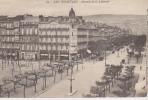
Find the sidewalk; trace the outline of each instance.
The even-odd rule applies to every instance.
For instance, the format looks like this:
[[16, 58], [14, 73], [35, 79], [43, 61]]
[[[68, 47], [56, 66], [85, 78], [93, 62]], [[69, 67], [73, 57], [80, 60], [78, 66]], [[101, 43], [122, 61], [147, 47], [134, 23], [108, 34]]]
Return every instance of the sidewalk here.
[[[147, 92], [146, 87], [146, 57], [144, 57], [142, 63], [140, 64], [136, 64], [135, 73], [138, 73], [139, 75], [139, 79], [135, 87], [136, 92], [135, 96], [139, 97], [140, 96], [146, 96]], [[141, 66], [141, 70], [140, 68]]]

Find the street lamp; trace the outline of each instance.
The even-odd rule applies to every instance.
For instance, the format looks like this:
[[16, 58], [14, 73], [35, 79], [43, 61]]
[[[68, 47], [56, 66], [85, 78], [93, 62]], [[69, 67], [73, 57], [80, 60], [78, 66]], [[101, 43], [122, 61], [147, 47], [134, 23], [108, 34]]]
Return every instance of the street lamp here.
[[105, 48], [105, 67], [106, 65], [106, 46]]
[[72, 76], [72, 72], [73, 74], [72, 69], [72, 65], [71, 68], [71, 73], [69, 81], [70, 79], [70, 93], [74, 92], [72, 90], [72, 81], [74, 80]]
[[69, 63], [71, 64], [69, 64], [71, 68], [71, 74], [69, 79], [68, 79], [70, 82], [70, 91], [69, 95], [71, 96], [76, 92], [74, 91], [73, 90], [73, 84], [72, 83], [74, 79], [72, 76], [73, 72], [73, 67], [72, 69], [73, 66], [71, 62]]
[[70, 52], [70, 50], [68, 56], [69, 54], [69, 66], [71, 69], [70, 79], [69, 77], [68, 79], [70, 82], [70, 91], [69, 96], [71, 96], [77, 91], [73, 91], [73, 83], [72, 83], [74, 79], [72, 75], [73, 75], [73, 71], [74, 63], [73, 65], [74, 61], [73, 63], [72, 60]]
[[83, 69], [83, 53], [81, 58], [82, 64], [82, 71]]
[[105, 43], [106, 39], [104, 37], [103, 42], [104, 40], [105, 50], [105, 67], [106, 65], [106, 61], [107, 63], [106, 56], [106, 47], [107, 49], [106, 42]]

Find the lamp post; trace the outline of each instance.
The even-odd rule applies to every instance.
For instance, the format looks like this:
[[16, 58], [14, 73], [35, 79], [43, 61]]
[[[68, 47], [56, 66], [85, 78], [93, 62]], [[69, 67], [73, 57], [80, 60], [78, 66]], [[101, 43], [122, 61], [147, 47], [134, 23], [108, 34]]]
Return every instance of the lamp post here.
[[73, 84], [72, 83], [74, 79], [72, 76], [73, 72], [72, 66], [73, 67], [70, 61], [70, 64], [69, 64], [71, 68], [71, 74], [69, 79], [68, 79], [70, 82], [70, 95], [69, 93], [70, 97], [73, 93]]
[[73, 74], [73, 68], [74, 64], [73, 66], [72, 62], [73, 64], [71, 56], [70, 51], [68, 52], [69, 58], [69, 67], [71, 68], [71, 72], [70, 77], [68, 80], [70, 81], [70, 91], [69, 95], [71, 96], [76, 92], [74, 91], [73, 90], [73, 79], [74, 81]]
[[82, 55], [82, 59], [81, 57], [82, 63], [82, 71], [83, 69], [83, 53]]
[[2, 71], [3, 69], [3, 61], [4, 57], [3, 50], [2, 51], [2, 61], [1, 59], [2, 65]]
[[[105, 48], [105, 67], [106, 65], [106, 46]], [[105, 45], [106, 45], [106, 44], [105, 43]]]
[[[146, 66], [148, 66], [148, 32], [146, 35]], [[147, 91], [148, 89], [148, 67], [146, 67], [146, 74], [147, 78], [146, 81]], [[147, 31], [148, 29], [148, 8], [147, 10]]]
[[[69, 48], [68, 53], [69, 57], [68, 61], [69, 59], [69, 65], [71, 69], [71, 74], [69, 79], [68, 79], [70, 82], [70, 91], [69, 95], [71, 96], [77, 91], [73, 91], [73, 83], [72, 85], [73, 80], [74, 80], [72, 76], [73, 74], [74, 60], [72, 59], [72, 55], [70, 54], [77, 54], [78, 53], [76, 49], [77, 49], [77, 40], [76, 42], [77, 38], [77, 33], [76, 32], [77, 30], [73, 28], [73, 23], [71, 23], [71, 27], [70, 30], [71, 34], [69, 36], [69, 40], [70, 44], [69, 42]], [[77, 64], [77, 68], [78, 70], [78, 66]]]
[[77, 55], [76, 61], [77, 63], [77, 72], [79, 70], [78, 67], [78, 62], [79, 64], [78, 59], [78, 53]]
[[106, 39], [104, 37], [104, 41], [103, 39], [104, 43], [105, 47], [104, 45], [105, 49], [105, 58], [104, 56], [105, 60], [104, 58], [105, 62], [105, 67], [106, 65], [106, 61], [107, 63], [106, 58], [106, 47], [107, 49], [106, 42], [105, 43]]
[[17, 58], [19, 70], [21, 71], [21, 68], [19, 59], [20, 59], [19, 55], [20, 49], [18, 49], [16, 53], [17, 53]]
[[23, 85], [23, 91], [24, 99], [26, 96], [26, 87], [27, 86]]

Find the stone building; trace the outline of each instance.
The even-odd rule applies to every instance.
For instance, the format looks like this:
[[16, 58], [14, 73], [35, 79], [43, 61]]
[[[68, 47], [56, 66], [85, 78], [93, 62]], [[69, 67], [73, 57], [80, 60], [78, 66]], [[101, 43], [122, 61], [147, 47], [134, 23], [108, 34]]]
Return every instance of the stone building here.
[[0, 20], [0, 54], [2, 58], [9, 59], [17, 59], [18, 52], [20, 48], [19, 47], [19, 20], [15, 20], [12, 18], [8, 18]]
[[[63, 16], [53, 17], [51, 16], [45, 17], [42, 15], [38, 16], [26, 15], [20, 15], [12, 18], [5, 16], [0, 17], [0, 48], [0, 53], [1, 57], [6, 57], [6, 55], [8, 59], [13, 58], [15, 59], [18, 58], [22, 60], [37, 60], [41, 59], [52, 60], [75, 59], [79, 56], [80, 57], [84, 57], [88, 55], [87, 50], [91, 47], [90, 43], [92, 42], [96, 42], [97, 41], [106, 35], [106, 36], [110, 36], [111, 35], [107, 33], [109, 27], [105, 28], [96, 27], [96, 25], [87, 21], [86, 23], [82, 16], [76, 16], [76, 14], [72, 7], [69, 12], [69, 16]], [[112, 28], [109, 30], [114, 31]], [[115, 35], [119, 32], [114, 32], [116, 33]]]

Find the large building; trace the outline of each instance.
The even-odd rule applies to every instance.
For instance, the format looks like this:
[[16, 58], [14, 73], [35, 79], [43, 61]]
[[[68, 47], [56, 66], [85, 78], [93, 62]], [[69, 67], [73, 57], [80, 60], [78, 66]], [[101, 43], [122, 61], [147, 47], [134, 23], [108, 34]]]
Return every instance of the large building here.
[[87, 54], [87, 49], [91, 48], [91, 45], [88, 45], [92, 42], [98, 41], [101, 38], [105, 36], [110, 36], [112, 35], [117, 36], [118, 32], [113, 33], [114, 29], [113, 31], [111, 27], [109, 34], [110, 35], [106, 34], [105, 30], [110, 27], [98, 27], [94, 24], [89, 22], [85, 22], [85, 20], [81, 17], [83, 16], [76, 16], [75, 12], [74, 11], [72, 7], [69, 13], [69, 16], [47, 17], [41, 16], [43, 15], [37, 16], [27, 15], [17, 16], [13, 18], [10, 18], [6, 16], [1, 16], [0, 19], [0, 53], [1, 57], [4, 57], [8, 59], [18, 59], [25, 60], [30, 59], [28, 60], [48, 59], [52, 60], [73, 59], [77, 57], [78, 55], [81, 56], [85, 57]]
[[39, 50], [38, 51], [39, 46], [38, 48], [39, 39], [38, 34], [39, 36], [38, 27], [39, 21], [39, 17], [35, 17], [30, 15], [25, 15], [23, 19], [23, 20], [20, 21], [19, 28], [19, 37], [20, 53], [19, 51], [20, 57], [19, 55], [20, 59], [37, 59], [37, 55]]
[[97, 33], [97, 29], [96, 28], [86, 24], [86, 26], [81, 16], [75, 16], [75, 13], [73, 9], [71, 9], [68, 17], [66, 16], [62, 17], [64, 16], [59, 17], [58, 20], [42, 21], [39, 24], [39, 40], [40, 44], [39, 48], [40, 52], [40, 57], [44, 57], [49, 58], [48, 57], [52, 60], [59, 60], [68, 58], [71, 59], [77, 56], [77, 54], [81, 54], [88, 49], [88, 43], [91, 39], [91, 34]]
[[19, 47], [19, 34], [20, 36], [19, 29], [19, 21], [17, 20], [13, 20], [13, 18], [9, 18], [5, 19], [2, 19], [0, 22], [0, 53], [1, 57], [3, 57], [7, 59], [7, 58], [10, 59], [16, 59], [17, 56], [20, 48]]

